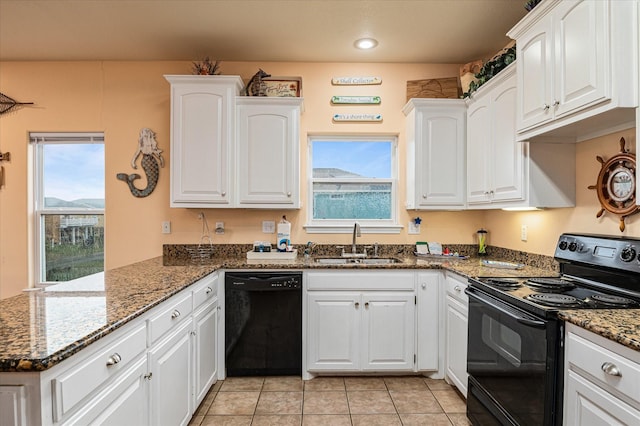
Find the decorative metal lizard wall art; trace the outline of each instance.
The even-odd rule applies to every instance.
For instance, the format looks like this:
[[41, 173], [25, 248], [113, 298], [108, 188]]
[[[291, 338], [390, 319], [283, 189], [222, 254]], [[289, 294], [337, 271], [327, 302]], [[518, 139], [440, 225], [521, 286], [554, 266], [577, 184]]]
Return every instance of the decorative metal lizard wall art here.
[[162, 152], [157, 145], [155, 132], [148, 128], [141, 129], [138, 141], [138, 148], [131, 161], [131, 165], [133, 169], [137, 169], [136, 162], [137, 158], [142, 154], [141, 166], [146, 175], [147, 181], [147, 186], [143, 189], [139, 189], [134, 185], [134, 181], [142, 177], [136, 173], [132, 174], [120, 173], [116, 175], [117, 179], [121, 180], [127, 183], [133, 196], [140, 198], [146, 197], [152, 193], [157, 184], [159, 176], [159, 168], [164, 166], [164, 161], [161, 154]]

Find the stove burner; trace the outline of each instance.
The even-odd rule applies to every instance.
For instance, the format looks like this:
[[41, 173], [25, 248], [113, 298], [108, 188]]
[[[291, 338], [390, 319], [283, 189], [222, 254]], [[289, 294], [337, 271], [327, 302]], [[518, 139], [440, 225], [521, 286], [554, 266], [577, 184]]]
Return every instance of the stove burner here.
[[613, 295], [603, 294], [595, 294], [591, 296], [592, 300], [600, 304], [613, 307], [625, 307], [623, 308], [637, 307], [638, 303], [631, 299], [623, 297]]
[[526, 296], [527, 299], [540, 304], [544, 306], [561, 307], [579, 307], [583, 306], [583, 302], [576, 298], [575, 297], [563, 294], [549, 293], [535, 293], [530, 295]]
[[487, 278], [485, 281], [487, 284], [504, 289], [512, 289], [519, 288], [521, 285], [519, 281], [515, 279], [509, 278]]
[[529, 278], [526, 283], [527, 286], [538, 291], [543, 291], [560, 292], [568, 290], [575, 288], [575, 284], [566, 280], [559, 278]]

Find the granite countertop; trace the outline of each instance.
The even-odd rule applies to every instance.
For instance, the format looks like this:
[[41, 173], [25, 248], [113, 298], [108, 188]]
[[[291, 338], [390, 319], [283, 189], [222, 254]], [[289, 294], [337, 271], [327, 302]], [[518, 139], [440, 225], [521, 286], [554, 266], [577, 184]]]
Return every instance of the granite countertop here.
[[[108, 334], [202, 278], [218, 269], [243, 269], [247, 270], [272, 269], [302, 270], [307, 269], [373, 270], [414, 269], [443, 269], [453, 271], [466, 277], [487, 276], [558, 276], [554, 268], [530, 266], [517, 270], [500, 269], [483, 266], [480, 258], [474, 257], [462, 260], [446, 259], [425, 259], [410, 255], [397, 256], [402, 262], [385, 265], [322, 265], [300, 256], [292, 261], [249, 261], [243, 256], [222, 253], [204, 261], [177, 259], [165, 256], [151, 259], [65, 283], [48, 287], [43, 290], [31, 291], [0, 301], [0, 371], [44, 371]], [[497, 257], [492, 260], [506, 260]]]
[[0, 371], [41, 371], [49, 368], [101, 338], [215, 270], [215, 265], [199, 265], [164, 267], [159, 257], [84, 278], [52, 286], [40, 291], [30, 291], [0, 301]]
[[568, 310], [559, 312], [559, 317], [563, 320], [573, 324], [638, 351], [640, 351], [640, 309], [595, 309], [593, 310]]

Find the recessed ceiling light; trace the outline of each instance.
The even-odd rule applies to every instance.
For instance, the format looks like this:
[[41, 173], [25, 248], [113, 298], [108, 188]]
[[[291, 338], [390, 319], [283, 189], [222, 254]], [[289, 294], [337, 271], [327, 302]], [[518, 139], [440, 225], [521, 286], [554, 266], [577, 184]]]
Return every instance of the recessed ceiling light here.
[[358, 49], [367, 50], [367, 49], [371, 49], [377, 46], [378, 43], [376, 39], [370, 38], [361, 38], [363, 39], [356, 40], [355, 45]]

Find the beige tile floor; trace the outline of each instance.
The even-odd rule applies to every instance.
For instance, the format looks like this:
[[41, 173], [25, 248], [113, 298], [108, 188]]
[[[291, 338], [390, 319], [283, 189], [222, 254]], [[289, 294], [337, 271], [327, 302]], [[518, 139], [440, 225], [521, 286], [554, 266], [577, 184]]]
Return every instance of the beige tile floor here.
[[451, 386], [441, 380], [412, 376], [397, 377], [319, 377], [305, 382], [299, 377], [233, 377], [216, 383], [196, 412], [190, 424], [194, 426], [227, 425], [279, 425], [317, 426], [322, 425], [338, 426], [347, 425], [470, 425], [465, 414], [466, 406], [464, 398]]

